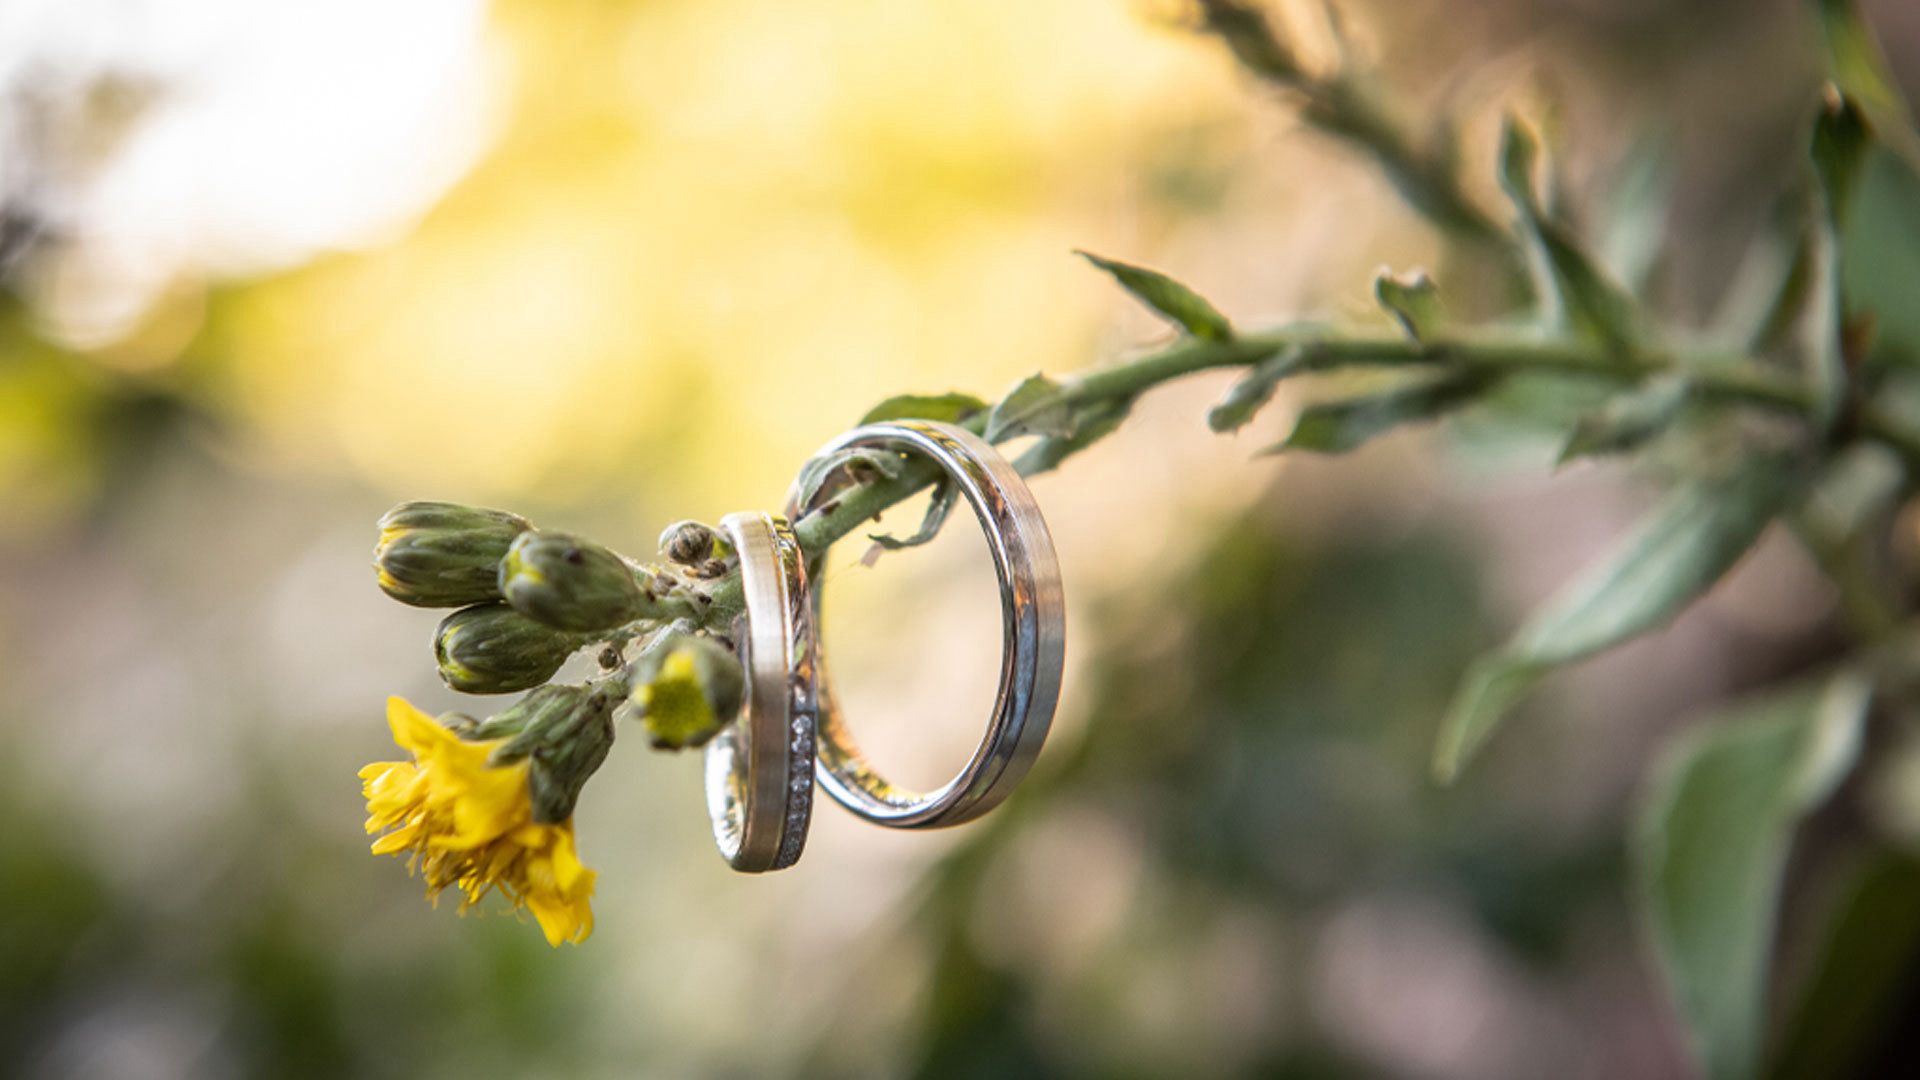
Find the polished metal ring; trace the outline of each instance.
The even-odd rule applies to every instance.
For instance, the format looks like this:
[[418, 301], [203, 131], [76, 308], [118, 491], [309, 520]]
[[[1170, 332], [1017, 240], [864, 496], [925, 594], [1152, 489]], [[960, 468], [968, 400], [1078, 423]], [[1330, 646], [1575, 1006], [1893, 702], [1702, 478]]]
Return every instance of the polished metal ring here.
[[[1065, 606], [1056, 553], [1038, 506], [1018, 472], [985, 441], [963, 428], [930, 421], [902, 420], [870, 424], [847, 432], [820, 450], [816, 463], [855, 448], [921, 455], [933, 461], [967, 500], [986, 535], [998, 579], [1003, 619], [1002, 658], [994, 707], [985, 735], [968, 763], [953, 779], [932, 792], [915, 792], [887, 782], [863, 756], [839, 712], [821, 659], [818, 676], [820, 786], [855, 814], [878, 824], [906, 829], [957, 825], [982, 815], [1002, 801], [1023, 778], [1041, 749], [1057, 705], [1064, 663]], [[810, 496], [797, 484], [789, 496], [787, 512], [797, 522], [826, 504], [851, 480], [833, 474]], [[812, 598], [817, 618], [823, 594], [817, 583]]]
[[733, 630], [747, 676], [747, 700], [739, 720], [709, 742], [705, 759], [706, 796], [717, 847], [730, 866], [745, 873], [784, 869], [798, 860], [807, 838], [813, 798], [816, 724], [814, 611], [809, 594], [805, 561], [786, 520], [765, 513], [728, 514], [719, 530], [738, 555], [745, 610]]

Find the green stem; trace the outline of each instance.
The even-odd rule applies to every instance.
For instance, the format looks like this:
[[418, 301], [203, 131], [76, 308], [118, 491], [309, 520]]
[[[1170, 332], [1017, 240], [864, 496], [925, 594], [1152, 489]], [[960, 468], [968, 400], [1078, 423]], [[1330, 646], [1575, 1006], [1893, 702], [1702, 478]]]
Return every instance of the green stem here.
[[1856, 538], [1836, 534], [1805, 513], [1796, 513], [1788, 519], [1794, 533], [1810, 556], [1836, 588], [1840, 612], [1857, 639], [1865, 643], [1878, 643], [1886, 640], [1899, 629], [1902, 614], [1889, 602], [1888, 591], [1866, 560]]
[[[1498, 376], [1532, 374], [1598, 380], [1627, 386], [1669, 372], [1682, 372], [1700, 398], [1804, 418], [1815, 408], [1814, 396], [1791, 374], [1765, 368], [1749, 357], [1722, 351], [1641, 351], [1622, 355], [1597, 342], [1566, 338], [1488, 337], [1419, 342], [1400, 336], [1331, 336], [1323, 326], [1302, 326], [1246, 335], [1224, 342], [1185, 339], [1164, 350], [1065, 380], [1063, 391], [1076, 409], [1107, 402], [1127, 402], [1158, 386], [1205, 370], [1246, 368], [1295, 345], [1308, 351], [1307, 371], [1319, 372], [1371, 367], [1443, 368]], [[932, 463], [915, 459], [896, 478], [853, 487], [795, 524], [797, 540], [811, 559], [884, 512], [931, 485], [939, 476]], [[1920, 476], [1920, 437], [1882, 414], [1866, 409], [1858, 418], [1858, 437], [1889, 446]], [[729, 575], [708, 586], [712, 602], [701, 622], [719, 626], [740, 612], [741, 596], [737, 575]], [[984, 428], [985, 416], [975, 416], [965, 425], [978, 432]]]
[[1243, 68], [1263, 80], [1300, 97], [1300, 115], [1310, 125], [1369, 154], [1404, 199], [1448, 235], [1496, 255], [1515, 280], [1525, 279], [1525, 263], [1509, 232], [1468, 195], [1448, 154], [1422, 148], [1408, 127], [1383, 96], [1372, 79], [1343, 59], [1339, 69], [1326, 74], [1309, 71], [1258, 8], [1237, 0], [1199, 0], [1201, 27], [1221, 39]]

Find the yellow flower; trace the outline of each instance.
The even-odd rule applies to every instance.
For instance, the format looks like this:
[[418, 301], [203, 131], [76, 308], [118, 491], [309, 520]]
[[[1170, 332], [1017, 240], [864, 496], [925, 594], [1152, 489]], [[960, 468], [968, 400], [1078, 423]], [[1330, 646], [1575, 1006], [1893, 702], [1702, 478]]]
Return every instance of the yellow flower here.
[[576, 856], [572, 819], [552, 824], [533, 821], [528, 758], [499, 768], [487, 765], [490, 754], [505, 740], [466, 741], [409, 703], [395, 696], [388, 701], [388, 720], [397, 745], [413, 754], [413, 761], [371, 763], [360, 771], [369, 814], [366, 827], [369, 834], [385, 832], [372, 845], [373, 854], [411, 853], [410, 868], [424, 876], [430, 899], [451, 886], [463, 892], [463, 913], [496, 887], [519, 909], [531, 910], [551, 945], [583, 941], [592, 930], [591, 897], [595, 876]]

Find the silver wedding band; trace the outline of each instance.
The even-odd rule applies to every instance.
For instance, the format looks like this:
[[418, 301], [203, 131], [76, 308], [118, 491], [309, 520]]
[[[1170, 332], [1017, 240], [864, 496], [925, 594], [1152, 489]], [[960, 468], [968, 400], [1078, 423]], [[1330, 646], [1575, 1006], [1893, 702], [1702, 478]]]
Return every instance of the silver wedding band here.
[[786, 868], [799, 859], [809, 829], [814, 781], [816, 718], [816, 653], [813, 610], [804, 558], [785, 519], [761, 513], [728, 514], [719, 530], [738, 555], [745, 609], [734, 635], [747, 675], [747, 699], [741, 718], [708, 743], [705, 760], [705, 792], [717, 847], [735, 871], [761, 872]]
[[[921, 455], [934, 461], [969, 503], [988, 540], [1001, 595], [1003, 627], [1002, 658], [994, 708], [985, 734], [966, 766], [952, 779], [932, 792], [919, 793], [890, 783], [864, 758], [838, 710], [822, 662], [816, 666], [817, 683], [819, 783], [829, 795], [858, 816], [881, 825], [903, 828], [931, 828], [961, 824], [992, 810], [1022, 780], [1041, 749], [1057, 705], [1064, 663], [1065, 606], [1058, 564], [1051, 537], [1034, 498], [1017, 471], [986, 442], [963, 428], [931, 421], [905, 420], [870, 424], [845, 433], [822, 449], [814, 460], [855, 448]], [[827, 483], [804, 506], [798, 485], [788, 498], [787, 515], [797, 522], [829, 500], [835, 486]], [[811, 602], [817, 620], [823, 592], [816, 581]]]

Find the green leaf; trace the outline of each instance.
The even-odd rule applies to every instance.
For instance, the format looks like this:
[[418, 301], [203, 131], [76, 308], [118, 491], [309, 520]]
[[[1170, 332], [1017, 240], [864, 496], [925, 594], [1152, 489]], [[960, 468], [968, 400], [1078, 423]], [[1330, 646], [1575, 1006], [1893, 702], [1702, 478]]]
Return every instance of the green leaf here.
[[1435, 778], [1442, 784], [1451, 783], [1470, 757], [1498, 724], [1551, 670], [1551, 666], [1508, 653], [1494, 653], [1475, 662], [1468, 670], [1442, 722], [1433, 767]]
[[1211, 430], [1220, 433], [1235, 431], [1250, 421], [1257, 412], [1271, 400], [1280, 381], [1304, 368], [1307, 354], [1300, 346], [1292, 346], [1256, 364], [1235, 383], [1207, 415], [1207, 422]]
[[1599, 269], [1568, 230], [1546, 215], [1534, 187], [1533, 176], [1539, 156], [1537, 141], [1522, 123], [1509, 115], [1502, 127], [1499, 172], [1501, 185], [1518, 212], [1520, 234], [1527, 245], [1545, 321], [1552, 325], [1565, 324], [1619, 352], [1628, 350], [1639, 337], [1637, 311], [1631, 298]]
[[1809, 152], [1826, 203], [1825, 208], [1833, 222], [1844, 223], [1848, 216], [1854, 191], [1868, 151], [1873, 144], [1872, 134], [1856, 101], [1829, 85], [1823, 98], [1821, 110], [1816, 119]]
[[1537, 141], [1530, 130], [1516, 117], [1509, 114], [1503, 118], [1498, 154], [1498, 179], [1502, 189], [1528, 219], [1541, 216], [1534, 180], [1540, 154]]
[[1829, 76], [1847, 96], [1859, 102], [1879, 136], [1912, 164], [1920, 167], [1920, 139], [1915, 136], [1912, 114], [1893, 80], [1884, 52], [1852, 0], [1820, 0], [1819, 5], [1827, 52]]
[[[1915, 132], [1913, 113], [1901, 96], [1879, 43], [1852, 0], [1820, 0], [1819, 7], [1828, 56], [1828, 69], [1846, 107], [1864, 115], [1863, 132], [1841, 141], [1839, 157], [1852, 163], [1845, 172], [1823, 167], [1840, 241], [1843, 318], [1859, 313], [1872, 317], [1882, 352], [1910, 364], [1920, 362], [1920, 304], [1913, 304], [1911, 282], [1920, 279], [1920, 135]], [[1844, 151], [1863, 141], [1871, 143], [1863, 157], [1851, 158]], [[1816, 163], [1830, 156], [1816, 139]]]
[[1878, 444], [1860, 443], [1833, 454], [1812, 486], [1802, 509], [1810, 523], [1832, 537], [1857, 538], [1884, 527], [1903, 495], [1906, 472], [1899, 457]]
[[1906, 1017], [1903, 1007], [1915, 955], [1920, 952], [1920, 861], [1906, 855], [1878, 854], [1850, 882], [1820, 956], [1773, 1056], [1768, 1072], [1781, 1080], [1818, 1075], [1869, 1076], [1869, 1055], [1878, 1043], [1898, 1032]]
[[1820, 430], [1830, 432], [1839, 421], [1850, 383], [1843, 347], [1842, 257], [1838, 237], [1848, 218], [1856, 182], [1871, 142], [1865, 121], [1853, 101], [1835, 91], [1830, 94], [1815, 124], [1810, 152], [1819, 186], [1811, 199], [1800, 257], [1805, 263], [1807, 288], [1800, 311], [1793, 320], [1792, 348], [1816, 393], [1814, 415]]
[[919, 529], [912, 535], [904, 539], [887, 534], [873, 534], [868, 538], [886, 550], [899, 550], [924, 545], [936, 537], [957, 501], [960, 492], [956, 485], [943, 479], [934, 488], [926, 511]]
[[1028, 434], [1052, 437], [1071, 437], [1074, 429], [1073, 409], [1062, 385], [1043, 374], [1035, 374], [1022, 381], [1003, 399], [993, 407], [986, 424], [985, 437], [990, 443]]
[[1096, 267], [1113, 276], [1127, 291], [1196, 338], [1215, 341], [1228, 341], [1233, 335], [1231, 324], [1212, 304], [1183, 284], [1155, 270], [1104, 258], [1086, 251], [1077, 251]]
[[1436, 749], [1435, 773], [1444, 782], [1453, 779], [1516, 703], [1552, 667], [1582, 659], [1666, 624], [1716, 583], [1747, 552], [1800, 487], [1797, 472], [1780, 460], [1760, 457], [1728, 476], [1690, 483], [1670, 494], [1615, 553], [1569, 584], [1526, 623], [1504, 649], [1478, 663], [1447, 712]]
[[919, 419], [953, 423], [958, 423], [987, 409], [989, 404], [974, 395], [956, 391], [938, 395], [900, 395], [886, 399], [869, 410], [859, 421], [862, 425], [897, 419]]
[[1664, 131], [1646, 132], [1637, 137], [1612, 175], [1601, 220], [1605, 223], [1597, 254], [1600, 266], [1630, 292], [1643, 288], [1650, 277], [1668, 232], [1675, 159], [1670, 139]]
[[1316, 403], [1303, 409], [1287, 439], [1260, 452], [1266, 454], [1302, 450], [1324, 453], [1345, 453], [1388, 431], [1405, 424], [1435, 419], [1472, 401], [1489, 383], [1480, 373], [1460, 373], [1400, 386], [1390, 390], [1341, 400]]
[[832, 454], [811, 459], [804, 465], [796, 483], [797, 505], [812, 507], [823, 491], [831, 484], [836, 491], [848, 485], [874, 479], [896, 479], [905, 465], [898, 454], [866, 448], [857, 447], [839, 450]]
[[1375, 276], [1374, 289], [1376, 298], [1394, 317], [1409, 337], [1416, 342], [1430, 341], [1441, 326], [1442, 314], [1435, 284], [1424, 271], [1416, 270], [1403, 278], [1383, 269]]
[[1871, 686], [1858, 677], [1845, 675], [1742, 707], [1710, 725], [1687, 731], [1670, 745], [1658, 765], [1632, 841], [1642, 912], [1669, 988], [1689, 1031], [1690, 1045], [1706, 1076], [1740, 1079], [1754, 1075], [1761, 1051], [1770, 953], [1782, 873], [1798, 822], [1829, 795], [1856, 759]]
[[1690, 395], [1690, 384], [1681, 376], [1652, 379], [1644, 385], [1615, 396], [1602, 409], [1581, 418], [1557, 459], [1563, 464], [1584, 457], [1618, 454], [1639, 448], [1669, 429], [1682, 413]]
[[1800, 487], [1795, 470], [1781, 460], [1760, 457], [1728, 476], [1689, 484], [1673, 492], [1616, 554], [1582, 576], [1530, 621], [1515, 640], [1519, 651], [1530, 658], [1556, 664], [1583, 658], [1667, 623], [1692, 601], [1712, 587], [1747, 552]]
[[1842, 341], [1842, 314], [1840, 253], [1832, 219], [1823, 209], [1826, 201], [1821, 198], [1810, 216], [1803, 248], [1808, 285], [1799, 311], [1791, 321], [1791, 348], [1814, 391], [1813, 414], [1816, 425], [1823, 433], [1832, 431], [1840, 417], [1848, 391], [1849, 381]]
[[1830, 85], [1808, 147], [1817, 184], [1803, 196], [1799, 234], [1788, 268], [1752, 346], [1761, 355], [1784, 354], [1803, 370], [1815, 394], [1815, 419], [1822, 431], [1830, 431], [1839, 419], [1849, 384], [1842, 343], [1842, 272], [1838, 234], [1845, 226], [1856, 182], [1871, 145], [1870, 134], [1855, 103]]
[[1873, 317], [1876, 336], [1875, 354], [1910, 364], [1920, 364], [1920, 303], [1914, 303], [1914, 282], [1920, 281], [1920, 175], [1884, 146], [1870, 148], [1853, 189], [1850, 209], [1841, 236], [1841, 247], [1845, 254], [1840, 267], [1847, 311]]
[[1106, 400], [1081, 410], [1075, 421], [1073, 434], [1069, 436], [1052, 436], [1042, 438], [1015, 459], [1014, 466], [1021, 475], [1029, 477], [1052, 470], [1068, 456], [1105, 437], [1123, 423], [1130, 411], [1132, 402], [1128, 400]]

